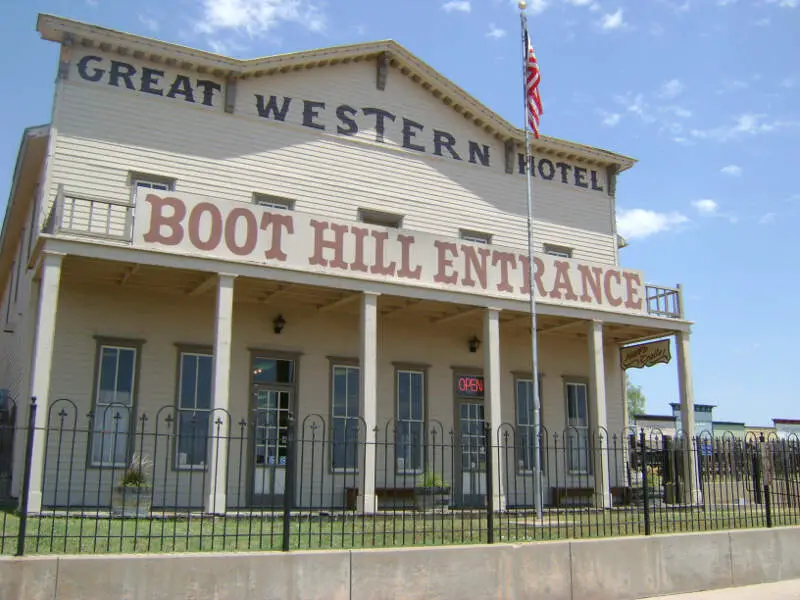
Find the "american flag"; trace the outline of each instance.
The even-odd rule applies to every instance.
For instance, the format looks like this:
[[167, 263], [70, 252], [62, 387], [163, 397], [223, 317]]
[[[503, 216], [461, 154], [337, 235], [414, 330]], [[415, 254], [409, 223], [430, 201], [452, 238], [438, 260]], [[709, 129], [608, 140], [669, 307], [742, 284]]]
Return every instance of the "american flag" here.
[[525, 72], [526, 78], [525, 85], [527, 113], [528, 123], [536, 138], [539, 139], [539, 124], [540, 118], [543, 112], [539, 89], [540, 79], [540, 71], [533, 47], [528, 34], [526, 30], [525, 35], [526, 56], [525, 61]]

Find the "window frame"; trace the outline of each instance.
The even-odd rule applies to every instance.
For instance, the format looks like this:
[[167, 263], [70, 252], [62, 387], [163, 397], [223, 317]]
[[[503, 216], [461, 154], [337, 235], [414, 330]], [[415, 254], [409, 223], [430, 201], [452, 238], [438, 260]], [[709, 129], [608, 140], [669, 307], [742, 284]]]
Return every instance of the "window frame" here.
[[[361, 368], [358, 361], [343, 359], [330, 359], [329, 378], [330, 389], [329, 394], [330, 436], [330, 456], [328, 462], [329, 471], [333, 474], [360, 474], [360, 448], [361, 444], [358, 440], [358, 433], [360, 433], [362, 400], [361, 379]], [[359, 385], [355, 415], [336, 416], [334, 412], [335, 378], [337, 368], [344, 369], [348, 372], [354, 369], [358, 374]], [[335, 423], [339, 418], [347, 421], [354, 420], [357, 426], [355, 461], [355, 467], [348, 466], [340, 467], [333, 464], [336, 454], [334, 450], [336, 444], [334, 439]], [[346, 399], [349, 388], [345, 393]]]
[[371, 209], [359, 208], [357, 216], [359, 221], [367, 225], [384, 227], [392, 229], [403, 229], [404, 215], [379, 210]]
[[253, 192], [252, 197], [253, 204], [266, 208], [269, 208], [278, 210], [291, 211], [295, 210], [295, 202], [294, 200], [271, 194], [257, 192]]
[[[182, 412], [186, 412], [191, 409], [181, 409], [181, 397], [183, 378], [183, 356], [188, 355], [199, 357], [209, 357], [211, 361], [211, 375], [209, 395], [210, 399], [209, 409], [195, 409], [191, 412], [208, 412], [210, 416], [214, 412], [213, 383], [213, 377], [214, 361], [213, 348], [209, 346], [198, 346], [178, 344], [177, 349], [176, 381], [175, 394], [175, 432], [172, 447], [172, 467], [174, 471], [195, 471], [202, 472], [208, 470], [208, 455], [203, 466], [187, 464], [182, 466], [178, 459], [178, 453], [181, 433], [180, 428], [181, 421], [180, 417]], [[195, 405], [197, 395], [195, 390]]]
[[[593, 463], [591, 443], [591, 407], [590, 388], [588, 379], [581, 377], [563, 377], [563, 389], [565, 428], [565, 451], [567, 454], [567, 473], [570, 475], [593, 475]], [[570, 386], [582, 386], [585, 391], [584, 397], [586, 406], [585, 405], [586, 425], [581, 426], [577, 426], [570, 424], [569, 412], [569, 393], [568, 391]], [[574, 435], [575, 431], [585, 431], [585, 453], [586, 469], [574, 469], [572, 466], [573, 462], [571, 456], [572, 451], [568, 441], [571, 431]]]
[[[145, 340], [99, 336], [94, 337], [96, 343], [93, 376], [93, 383], [91, 403], [92, 419], [89, 432], [89, 440], [87, 446], [86, 465], [87, 469], [106, 469], [115, 470], [126, 467], [131, 458], [135, 445], [138, 399], [143, 345]], [[134, 350], [134, 362], [131, 401], [129, 409], [128, 430], [126, 434], [125, 463], [114, 463], [94, 462], [93, 453], [95, 444], [96, 426], [98, 414], [97, 409], [97, 401], [102, 373], [102, 356], [104, 348], [112, 348]]]
[[[135, 202], [139, 187], [160, 191], [164, 191], [171, 192], [175, 191], [176, 178], [142, 172], [132, 171], [130, 175], [131, 203]], [[147, 185], [140, 185], [141, 184], [149, 184]]]
[[[394, 363], [394, 410], [396, 429], [394, 444], [394, 473], [401, 476], [408, 475], [418, 475], [425, 472], [428, 462], [426, 448], [427, 434], [426, 430], [428, 409], [428, 365], [422, 365], [410, 363]], [[397, 429], [403, 421], [419, 425], [421, 429], [420, 435], [421, 445], [419, 449], [419, 468], [410, 468], [399, 469], [398, 464], [397, 450], [398, 444], [398, 436]], [[421, 386], [421, 402], [420, 419], [401, 420], [400, 413], [400, 377], [403, 373], [420, 375], [422, 379]]]
[[[516, 430], [515, 443], [518, 449], [516, 460], [516, 471], [519, 475], [530, 476], [536, 474], [532, 464], [528, 467], [522, 466], [519, 452], [523, 451], [521, 431], [523, 427], [529, 430], [534, 430], [532, 435], [536, 435], [533, 423], [522, 425], [520, 422], [519, 399], [519, 388], [520, 384], [532, 384], [532, 379], [529, 373], [513, 373], [514, 379], [514, 421]], [[546, 464], [545, 447], [548, 439], [544, 436], [539, 446], [540, 462], [540, 468], [543, 473], [547, 471]], [[537, 381], [540, 404], [540, 433], [545, 431], [541, 418], [542, 414], [541, 407], [543, 405], [542, 380], [543, 376], [540, 372], [537, 376]], [[531, 396], [531, 422], [533, 419], [533, 399]], [[533, 451], [531, 451], [530, 458], [533, 463]]]
[[557, 258], [572, 259], [573, 257], [573, 249], [569, 247], [560, 245], [546, 243], [543, 245], [544, 253], [547, 255], [552, 256]]
[[464, 241], [472, 243], [490, 245], [492, 244], [492, 234], [475, 230], [459, 229], [459, 238]]

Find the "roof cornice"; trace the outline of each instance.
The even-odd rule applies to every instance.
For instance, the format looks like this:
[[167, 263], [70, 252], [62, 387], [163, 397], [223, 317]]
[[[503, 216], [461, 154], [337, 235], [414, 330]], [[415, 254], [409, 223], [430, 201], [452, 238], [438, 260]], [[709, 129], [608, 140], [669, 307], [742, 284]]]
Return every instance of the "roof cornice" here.
[[[385, 40], [345, 45], [246, 59], [237, 59], [181, 45], [144, 37], [47, 14], [39, 14], [36, 27], [43, 39], [73, 46], [95, 47], [101, 50], [203, 73], [209, 73], [221, 78], [250, 78], [370, 60], [385, 54], [390, 64], [461, 115], [503, 142], [513, 142], [520, 147], [524, 147], [524, 131], [511, 124], [394, 40]], [[637, 160], [624, 155], [548, 136], [530, 140], [531, 151], [552, 153], [557, 157], [582, 159], [590, 163], [616, 167], [621, 172], [633, 166]]]

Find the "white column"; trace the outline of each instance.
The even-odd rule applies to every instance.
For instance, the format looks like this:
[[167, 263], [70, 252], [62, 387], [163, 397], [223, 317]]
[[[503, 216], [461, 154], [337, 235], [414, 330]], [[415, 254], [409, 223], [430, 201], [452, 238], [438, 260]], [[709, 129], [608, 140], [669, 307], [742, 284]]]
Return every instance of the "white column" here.
[[[42, 259], [42, 267], [34, 342], [31, 381], [31, 395], [36, 399], [37, 409], [31, 466], [30, 487], [28, 498], [28, 514], [41, 512], [43, 496], [42, 492], [44, 475], [46, 426], [48, 414], [55, 328], [63, 255], [46, 252]], [[18, 419], [27, 420], [27, 402], [19, 402]], [[24, 433], [27, 434], [27, 421], [24, 421]]]
[[493, 501], [495, 510], [505, 510], [505, 495], [502, 489], [502, 470], [504, 466], [500, 460], [501, 454], [497, 437], [497, 433], [502, 425], [502, 414], [501, 387], [502, 383], [500, 345], [499, 310], [490, 308], [484, 311], [483, 329], [484, 343], [484, 401], [486, 413], [485, 418], [491, 429], [492, 450], [489, 456], [492, 461], [493, 471], [492, 489], [494, 490]]
[[222, 514], [226, 512], [228, 449], [228, 437], [230, 433], [229, 399], [230, 391], [231, 348], [233, 317], [234, 283], [236, 275], [218, 274], [218, 280], [214, 336], [212, 388], [212, 405], [209, 453], [209, 465], [206, 482], [206, 513]]
[[595, 496], [599, 507], [607, 508], [611, 506], [611, 501], [608, 456], [608, 431], [604, 351], [603, 334], [603, 323], [599, 321], [592, 321], [589, 326], [589, 334], [590, 396], [592, 404], [591, 411], [593, 418], [590, 431], [590, 443], [594, 450], [594, 476]]
[[377, 426], [377, 341], [378, 299], [379, 293], [365, 292], [362, 297], [361, 308], [360, 339], [360, 383], [363, 408], [363, 418], [366, 426], [364, 469], [364, 489], [359, 499], [362, 506], [358, 507], [365, 513], [370, 514], [377, 512], [377, 503], [375, 493], [376, 469], [376, 434], [375, 430]]
[[677, 349], [679, 392], [681, 417], [681, 427], [683, 431], [684, 467], [685, 478], [683, 487], [684, 501], [688, 503], [696, 503], [700, 501], [700, 492], [695, 451], [700, 449], [694, 449], [693, 442], [695, 436], [693, 383], [690, 359], [690, 332], [678, 332], [675, 337], [675, 341]]

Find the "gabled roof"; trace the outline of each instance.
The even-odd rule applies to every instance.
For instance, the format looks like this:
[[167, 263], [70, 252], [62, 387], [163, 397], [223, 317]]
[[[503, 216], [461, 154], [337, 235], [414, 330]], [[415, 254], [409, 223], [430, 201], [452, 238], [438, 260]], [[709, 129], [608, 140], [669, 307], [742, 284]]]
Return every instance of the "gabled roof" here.
[[[243, 60], [229, 57], [46, 14], [39, 14], [37, 29], [44, 39], [68, 45], [77, 45], [163, 63], [220, 77], [248, 78], [371, 60], [384, 56], [390, 64], [448, 106], [500, 140], [509, 141], [524, 145], [524, 132], [498, 115], [395, 41], [389, 40], [352, 44]], [[636, 160], [623, 155], [592, 147], [543, 135], [539, 140], [531, 140], [533, 151], [552, 153], [563, 158], [580, 158], [591, 163], [616, 167], [621, 171], [635, 165]]]

